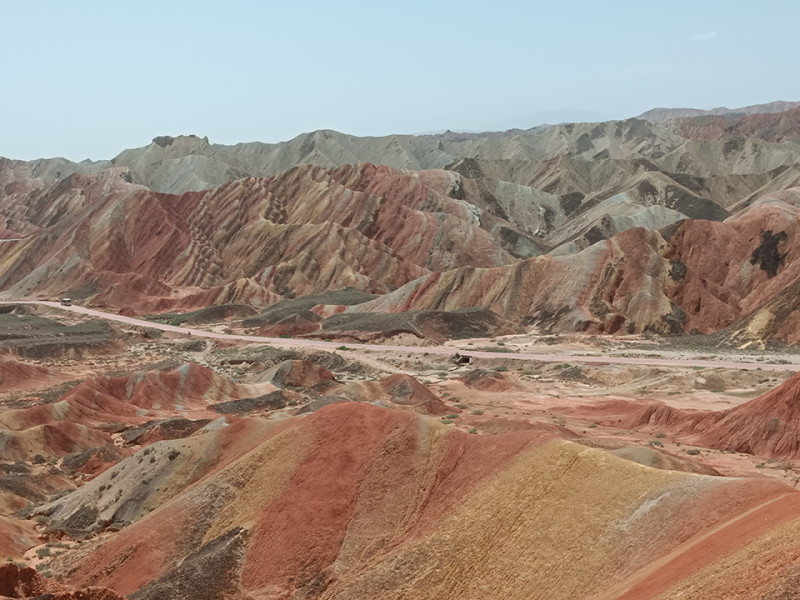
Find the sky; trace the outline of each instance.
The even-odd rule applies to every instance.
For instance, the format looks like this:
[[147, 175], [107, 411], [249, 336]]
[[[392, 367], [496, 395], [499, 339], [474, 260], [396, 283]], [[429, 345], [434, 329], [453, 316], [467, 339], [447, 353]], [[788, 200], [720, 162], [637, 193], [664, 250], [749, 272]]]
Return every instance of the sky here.
[[500, 130], [568, 120], [590, 121], [634, 116], [656, 106], [708, 108], [800, 99], [795, 42], [800, 3], [796, 0], [598, 1], [414, 1], [397, 2], [253, 0], [187, 1], [0, 0], [0, 53], [4, 57], [0, 80], [0, 156], [19, 159], [60, 156], [74, 160], [111, 158], [126, 148], [148, 145], [155, 135], [207, 135], [212, 143], [278, 142], [315, 129], [333, 129], [358, 136], [454, 130]]

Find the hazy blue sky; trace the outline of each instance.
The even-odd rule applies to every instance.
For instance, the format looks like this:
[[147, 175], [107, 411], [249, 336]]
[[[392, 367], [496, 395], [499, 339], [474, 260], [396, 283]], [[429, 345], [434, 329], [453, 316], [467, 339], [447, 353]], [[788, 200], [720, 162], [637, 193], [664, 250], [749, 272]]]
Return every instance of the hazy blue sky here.
[[502, 129], [557, 120], [562, 113], [543, 112], [572, 108], [585, 120], [631, 117], [655, 106], [712, 108], [721, 105], [732, 107], [777, 100], [800, 100], [796, 30], [800, 12], [798, 0], [726, 1], [576, 1], [524, 2], [484, 1], [374, 2], [350, 1], [147, 1], [32, 0], [0, 3], [0, 53], [4, 56], [0, 92], [0, 156], [25, 159], [60, 155], [74, 160], [110, 158], [124, 148], [145, 145], [156, 135], [190, 133], [209, 136], [211, 142], [280, 141], [314, 129], [329, 128], [363, 136], [451, 129]]

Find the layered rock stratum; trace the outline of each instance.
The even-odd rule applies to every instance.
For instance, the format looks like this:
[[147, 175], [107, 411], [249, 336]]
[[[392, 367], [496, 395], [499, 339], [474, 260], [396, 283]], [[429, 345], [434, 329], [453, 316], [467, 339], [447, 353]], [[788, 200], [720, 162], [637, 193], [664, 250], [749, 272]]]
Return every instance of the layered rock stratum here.
[[449, 311], [478, 307], [493, 311], [512, 328], [534, 326], [559, 331], [708, 333], [724, 329], [731, 342], [759, 345], [772, 338], [795, 344], [799, 336], [792, 324], [797, 277], [795, 227], [800, 177], [799, 112], [795, 106], [778, 113], [778, 105], [734, 115], [706, 115], [655, 122], [639, 119], [588, 124], [569, 124], [503, 133], [359, 138], [329, 131], [315, 132], [285, 143], [219, 146], [197, 136], [156, 138], [148, 147], [126, 151], [106, 163], [70, 163], [62, 159], [0, 162], [0, 216], [5, 228], [0, 246], [0, 288], [7, 297], [71, 296], [90, 304], [143, 313], [191, 310], [219, 304], [243, 304], [262, 309], [284, 300], [349, 288], [374, 296], [365, 303], [351, 301], [336, 309], [310, 306], [263, 331], [303, 335], [342, 327], [343, 317], [325, 324], [334, 313]]

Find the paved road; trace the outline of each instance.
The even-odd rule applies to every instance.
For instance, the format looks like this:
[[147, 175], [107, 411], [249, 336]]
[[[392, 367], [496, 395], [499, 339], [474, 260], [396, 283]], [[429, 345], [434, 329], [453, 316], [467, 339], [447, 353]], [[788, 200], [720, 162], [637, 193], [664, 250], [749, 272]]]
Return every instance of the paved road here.
[[[479, 358], [503, 359], [565, 363], [622, 364], [673, 367], [696, 367], [775, 371], [800, 371], [800, 364], [767, 364], [755, 362], [742, 362], [718, 360], [695, 360], [603, 355], [540, 354], [511, 352], [503, 353], [484, 351], [478, 351], [450, 346], [403, 346], [372, 344], [346, 343], [347, 348], [370, 351], [415, 353], [420, 354], [452, 355], [457, 351], [463, 355]], [[77, 306], [62, 306], [59, 302], [39, 301], [4, 301], [0, 304], [31, 304], [45, 306], [130, 325], [203, 338], [261, 343], [267, 343], [276, 347], [297, 348], [311, 348], [325, 350], [333, 350], [342, 346], [342, 342], [333, 342], [321, 340], [273, 337], [219, 333], [152, 322], [144, 320]]]

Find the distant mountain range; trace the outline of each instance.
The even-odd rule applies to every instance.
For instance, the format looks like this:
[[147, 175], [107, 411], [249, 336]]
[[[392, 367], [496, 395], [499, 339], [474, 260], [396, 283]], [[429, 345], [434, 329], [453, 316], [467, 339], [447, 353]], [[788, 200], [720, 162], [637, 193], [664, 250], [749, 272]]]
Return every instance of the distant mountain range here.
[[[424, 136], [355, 137], [326, 129], [277, 144], [252, 143], [224, 146], [196, 136], [157, 137], [146, 147], [126, 150], [109, 161], [74, 163], [58, 158], [28, 162], [0, 159], [0, 237], [0, 284], [0, 291], [12, 296], [68, 294], [89, 303], [120, 307], [133, 312], [191, 309], [231, 301], [265, 307], [284, 299], [351, 287], [377, 297], [346, 309], [349, 313], [453, 310], [477, 306], [492, 310], [516, 326], [536, 326], [552, 330], [710, 332], [725, 329], [732, 338], [761, 342], [774, 336], [794, 344], [800, 335], [783, 320], [752, 313], [765, 307], [774, 316], [795, 306], [794, 285], [800, 286], [800, 240], [793, 238], [800, 198], [800, 107], [775, 113], [735, 116], [703, 115], [653, 123], [645, 119], [567, 124], [481, 134], [448, 132]], [[320, 327], [315, 316], [304, 330]]]
[[658, 122], [680, 118], [705, 116], [709, 115], [726, 116], [733, 118], [748, 115], [778, 113], [800, 107], [800, 102], [777, 101], [772, 103], [752, 105], [733, 109], [725, 107], [720, 107], [708, 110], [688, 108], [654, 108], [643, 113], [637, 117], [653, 122]]

